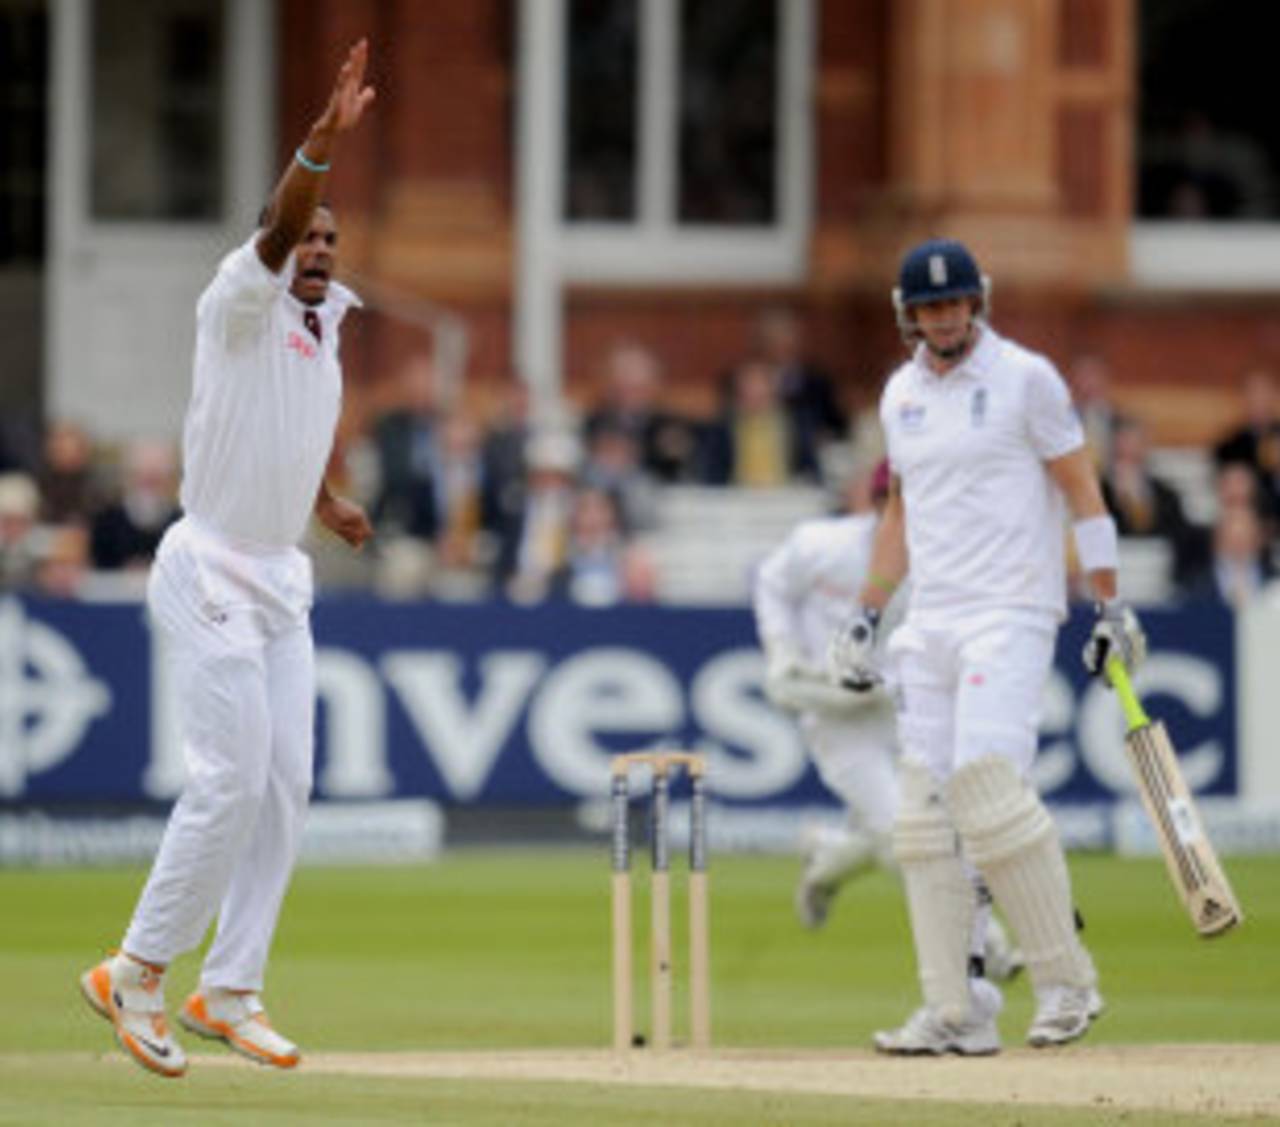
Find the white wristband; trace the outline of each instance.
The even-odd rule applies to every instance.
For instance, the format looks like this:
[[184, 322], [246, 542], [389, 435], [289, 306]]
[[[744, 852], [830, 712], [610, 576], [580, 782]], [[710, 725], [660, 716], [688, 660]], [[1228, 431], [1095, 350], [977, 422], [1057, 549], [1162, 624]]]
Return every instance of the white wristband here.
[[1118, 537], [1115, 523], [1111, 515], [1100, 515], [1075, 522], [1073, 528], [1077, 553], [1081, 565], [1086, 572], [1118, 569]]

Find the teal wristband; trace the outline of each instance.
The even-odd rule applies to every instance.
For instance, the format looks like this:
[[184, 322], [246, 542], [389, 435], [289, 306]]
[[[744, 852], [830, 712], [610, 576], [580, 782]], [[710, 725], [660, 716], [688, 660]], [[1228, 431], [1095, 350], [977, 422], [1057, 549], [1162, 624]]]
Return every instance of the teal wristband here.
[[302, 167], [311, 172], [316, 173], [323, 173], [329, 171], [331, 166], [329, 163], [321, 163], [313, 161], [307, 157], [303, 150], [302, 146], [299, 146], [295, 153], [295, 159]]

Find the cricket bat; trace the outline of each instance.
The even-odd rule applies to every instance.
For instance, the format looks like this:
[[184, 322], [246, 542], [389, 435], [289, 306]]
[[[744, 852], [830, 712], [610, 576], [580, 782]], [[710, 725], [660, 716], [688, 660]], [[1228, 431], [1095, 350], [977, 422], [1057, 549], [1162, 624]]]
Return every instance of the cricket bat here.
[[1136, 694], [1121, 659], [1114, 657], [1107, 662], [1106, 674], [1120, 701], [1126, 719], [1126, 751], [1138, 782], [1142, 802], [1155, 828], [1173, 885], [1179, 892], [1193, 924], [1203, 939], [1222, 934], [1243, 921], [1244, 915], [1206, 833], [1163, 722], [1150, 720]]

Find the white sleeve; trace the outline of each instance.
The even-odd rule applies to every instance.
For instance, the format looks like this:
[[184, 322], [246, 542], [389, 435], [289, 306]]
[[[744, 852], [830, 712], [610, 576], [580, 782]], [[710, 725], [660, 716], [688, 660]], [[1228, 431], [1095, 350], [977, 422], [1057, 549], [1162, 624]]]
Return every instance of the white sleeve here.
[[884, 443], [885, 456], [888, 463], [891, 474], [897, 473], [894, 451], [895, 431], [891, 421], [892, 411], [892, 398], [893, 384], [892, 379], [882, 394], [879, 403], [879, 420]]
[[1083, 430], [1065, 382], [1052, 365], [1043, 359], [1037, 358], [1037, 362], [1030, 366], [1027, 373], [1027, 424], [1032, 446], [1043, 462], [1053, 460], [1083, 446], [1084, 442]]
[[785, 646], [793, 650], [801, 649], [798, 625], [798, 605], [804, 587], [796, 565], [795, 538], [794, 533], [764, 559], [757, 570], [753, 586], [753, 605], [758, 636], [766, 651], [772, 647]]
[[201, 296], [197, 308], [198, 321], [223, 335], [228, 347], [260, 332], [266, 314], [288, 286], [291, 258], [278, 274], [272, 273], [262, 261], [257, 248], [258, 231], [251, 238], [223, 259], [214, 278]]

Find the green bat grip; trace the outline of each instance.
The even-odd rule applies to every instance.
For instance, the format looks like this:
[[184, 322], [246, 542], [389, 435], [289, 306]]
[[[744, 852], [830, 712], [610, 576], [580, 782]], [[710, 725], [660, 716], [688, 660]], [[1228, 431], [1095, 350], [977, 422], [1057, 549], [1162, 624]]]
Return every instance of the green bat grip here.
[[1121, 705], [1129, 732], [1149, 726], [1150, 720], [1136, 694], [1121, 658], [1113, 655], [1106, 661], [1105, 672], [1107, 677], [1116, 693]]

